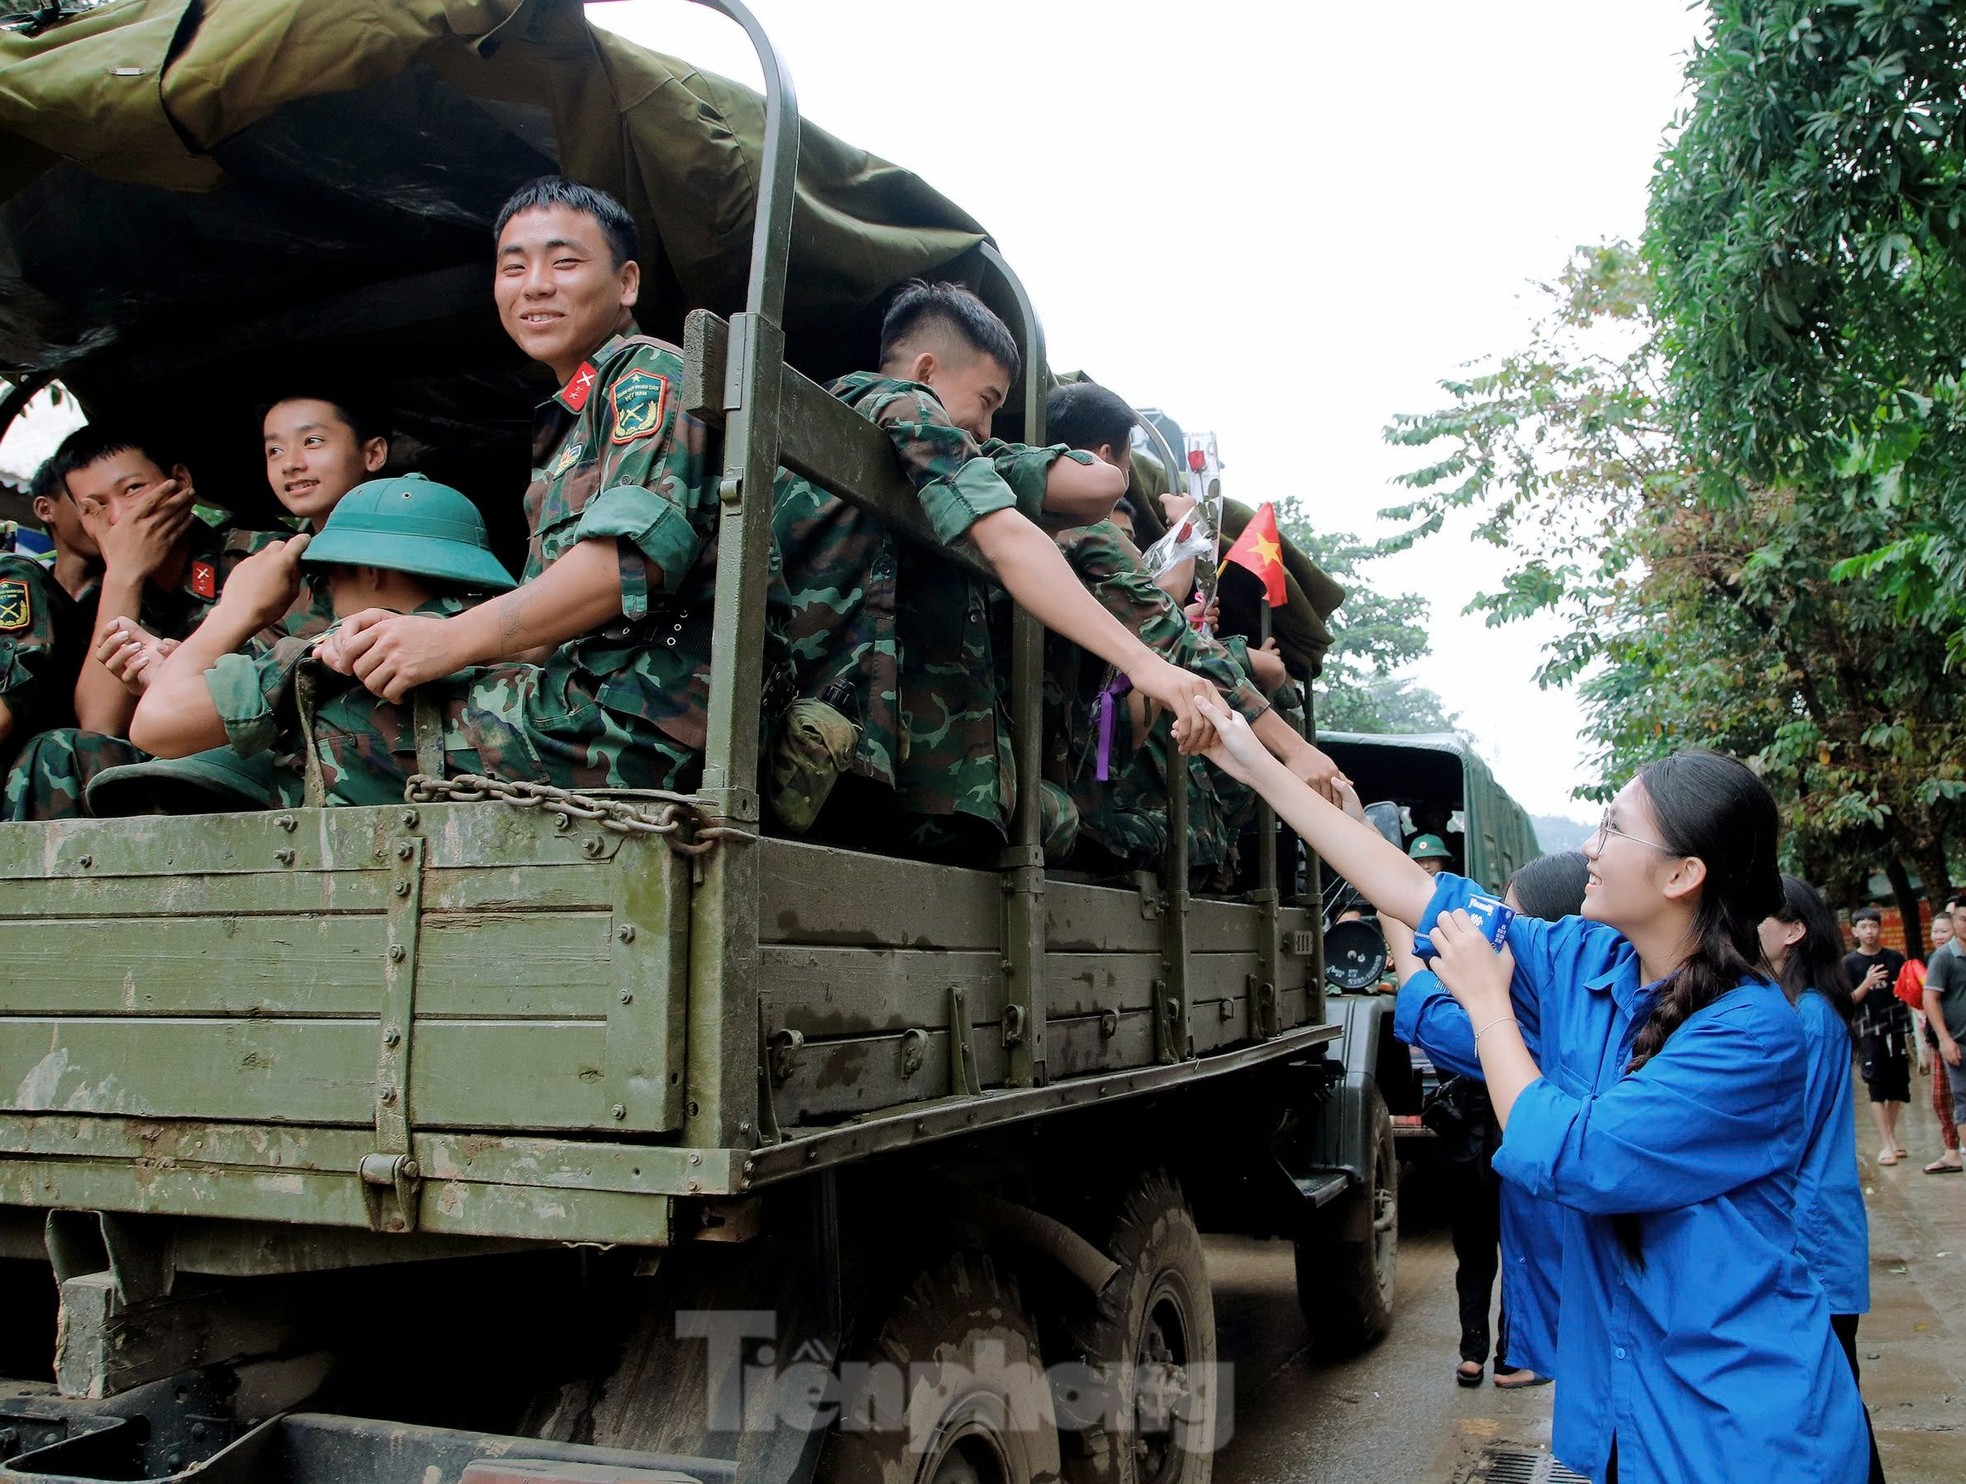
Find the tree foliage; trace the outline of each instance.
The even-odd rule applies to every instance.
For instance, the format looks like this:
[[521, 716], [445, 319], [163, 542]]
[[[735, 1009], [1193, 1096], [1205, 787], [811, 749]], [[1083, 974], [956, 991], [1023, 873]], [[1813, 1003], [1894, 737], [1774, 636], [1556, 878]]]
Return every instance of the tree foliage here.
[[1545, 612], [1562, 620], [1539, 679], [1580, 685], [1597, 776], [1584, 794], [1603, 799], [1644, 763], [1684, 746], [1711, 746], [1749, 759], [1783, 801], [1792, 861], [1824, 884], [1849, 889], [1881, 860], [1901, 880], [1908, 859], [1937, 891], [1966, 788], [1961, 682], [1944, 668], [1944, 642], [1935, 632], [1904, 630], [1879, 583], [1850, 576], [1846, 564], [1892, 539], [1892, 517], [1873, 501], [1851, 498], [1847, 485], [1762, 484], [1742, 473], [1717, 500], [1703, 459], [1689, 452], [1669, 408], [1669, 331], [1652, 315], [1653, 281], [1646, 260], [1626, 244], [1581, 249], [1545, 293], [1547, 308], [1521, 350], [1444, 384], [1446, 407], [1395, 419], [1386, 437], [1430, 458], [1402, 480], [1415, 498], [1392, 512], [1416, 538], [1437, 531], [1454, 511], [1473, 511], [1478, 536], [1508, 550], [1511, 561], [1500, 588], [1474, 602], [1491, 624]]
[[1388, 542], [1366, 542], [1349, 533], [1319, 534], [1297, 515], [1285, 512], [1278, 527], [1287, 538], [1347, 589], [1345, 603], [1329, 618], [1333, 640], [1315, 696], [1315, 715], [1320, 730], [1383, 734], [1453, 731], [1456, 720], [1435, 692], [1395, 673], [1425, 655], [1431, 645], [1427, 629], [1428, 601], [1412, 593], [1383, 594], [1364, 579], [1361, 569], [1390, 553]]
[[1958, 660], [1966, 611], [1966, 398], [1960, 385], [1966, 309], [1966, 11], [1951, 0], [1718, 0], [1689, 68], [1694, 100], [1655, 178], [1648, 239], [1672, 380], [1669, 410], [1712, 498], [1726, 499], [1743, 484], [1799, 486], [1874, 507], [1888, 527], [1883, 539], [1850, 554], [1840, 573], [1869, 580], [1898, 616], [1947, 638]]

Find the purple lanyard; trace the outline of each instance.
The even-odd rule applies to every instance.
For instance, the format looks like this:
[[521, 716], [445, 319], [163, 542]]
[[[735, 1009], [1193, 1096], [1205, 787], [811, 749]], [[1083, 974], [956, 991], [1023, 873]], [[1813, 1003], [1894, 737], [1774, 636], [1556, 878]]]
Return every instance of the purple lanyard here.
[[1133, 689], [1131, 680], [1123, 673], [1118, 673], [1100, 693], [1097, 701], [1098, 713], [1098, 747], [1096, 759], [1096, 780], [1102, 782], [1109, 781], [1115, 729], [1117, 700]]

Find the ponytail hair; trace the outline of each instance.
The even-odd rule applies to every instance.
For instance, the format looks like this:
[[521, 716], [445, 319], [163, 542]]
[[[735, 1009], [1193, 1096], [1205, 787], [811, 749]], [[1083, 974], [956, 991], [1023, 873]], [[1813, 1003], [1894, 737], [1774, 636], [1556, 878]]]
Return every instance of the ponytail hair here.
[[[1777, 858], [1779, 810], [1768, 788], [1741, 762], [1711, 751], [1690, 750], [1654, 762], [1639, 774], [1664, 844], [1675, 856], [1699, 858], [1706, 868], [1691, 928], [1692, 949], [1661, 987], [1650, 1014], [1635, 1038], [1627, 1073], [1635, 1072], [1661, 1051], [1667, 1040], [1691, 1017], [1749, 978], [1766, 980], [1758, 929], [1784, 902]], [[1627, 1214], [1612, 1218], [1619, 1241], [1632, 1261], [1643, 1264], [1638, 1217]]]
[[1847, 1026], [1854, 1017], [1854, 1005], [1845, 968], [1842, 936], [1835, 918], [1813, 886], [1786, 873], [1782, 878], [1783, 904], [1774, 915], [1781, 922], [1804, 926], [1804, 936], [1789, 948], [1778, 978], [1790, 999], [1799, 1002], [1802, 995], [1814, 989], [1827, 1001]]

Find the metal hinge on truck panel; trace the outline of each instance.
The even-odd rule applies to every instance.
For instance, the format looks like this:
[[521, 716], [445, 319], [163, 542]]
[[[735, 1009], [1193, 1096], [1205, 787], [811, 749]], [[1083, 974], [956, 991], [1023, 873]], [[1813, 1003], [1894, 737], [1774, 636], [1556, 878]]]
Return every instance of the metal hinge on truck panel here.
[[951, 1083], [951, 1095], [976, 1097], [982, 1094], [973, 1045], [972, 1031], [964, 989], [960, 986], [951, 986], [949, 1042]]
[[[424, 839], [408, 835], [390, 847], [391, 891], [388, 903], [374, 1111], [376, 1150], [360, 1159], [358, 1171], [371, 1230], [408, 1233], [417, 1227], [421, 1172], [413, 1156], [409, 1107]], [[401, 819], [406, 830], [417, 827], [418, 811], [406, 810]]]

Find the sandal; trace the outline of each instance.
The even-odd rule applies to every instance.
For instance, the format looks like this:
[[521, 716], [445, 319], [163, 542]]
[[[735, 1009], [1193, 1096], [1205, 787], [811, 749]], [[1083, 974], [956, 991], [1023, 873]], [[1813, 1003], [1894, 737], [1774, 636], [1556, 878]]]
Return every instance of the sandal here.
[[1540, 1375], [1525, 1368], [1519, 1368], [1509, 1372], [1497, 1371], [1493, 1379], [1493, 1385], [1499, 1389], [1523, 1389], [1551, 1384], [1552, 1377]]
[[1958, 1162], [1949, 1162], [1939, 1159], [1923, 1167], [1923, 1172], [1929, 1174], [1966, 1173], [1966, 1165]]
[[1876, 1163], [1881, 1166], [1888, 1166], [1895, 1165], [1898, 1161], [1898, 1154], [1894, 1149], [1886, 1148], [1880, 1152], [1876, 1159]]
[[[1464, 1361], [1458, 1364], [1454, 1373], [1457, 1384], [1467, 1388], [1479, 1387], [1482, 1382], [1484, 1368], [1480, 1362]], [[1471, 1372], [1463, 1368], [1471, 1365], [1475, 1368]]]

